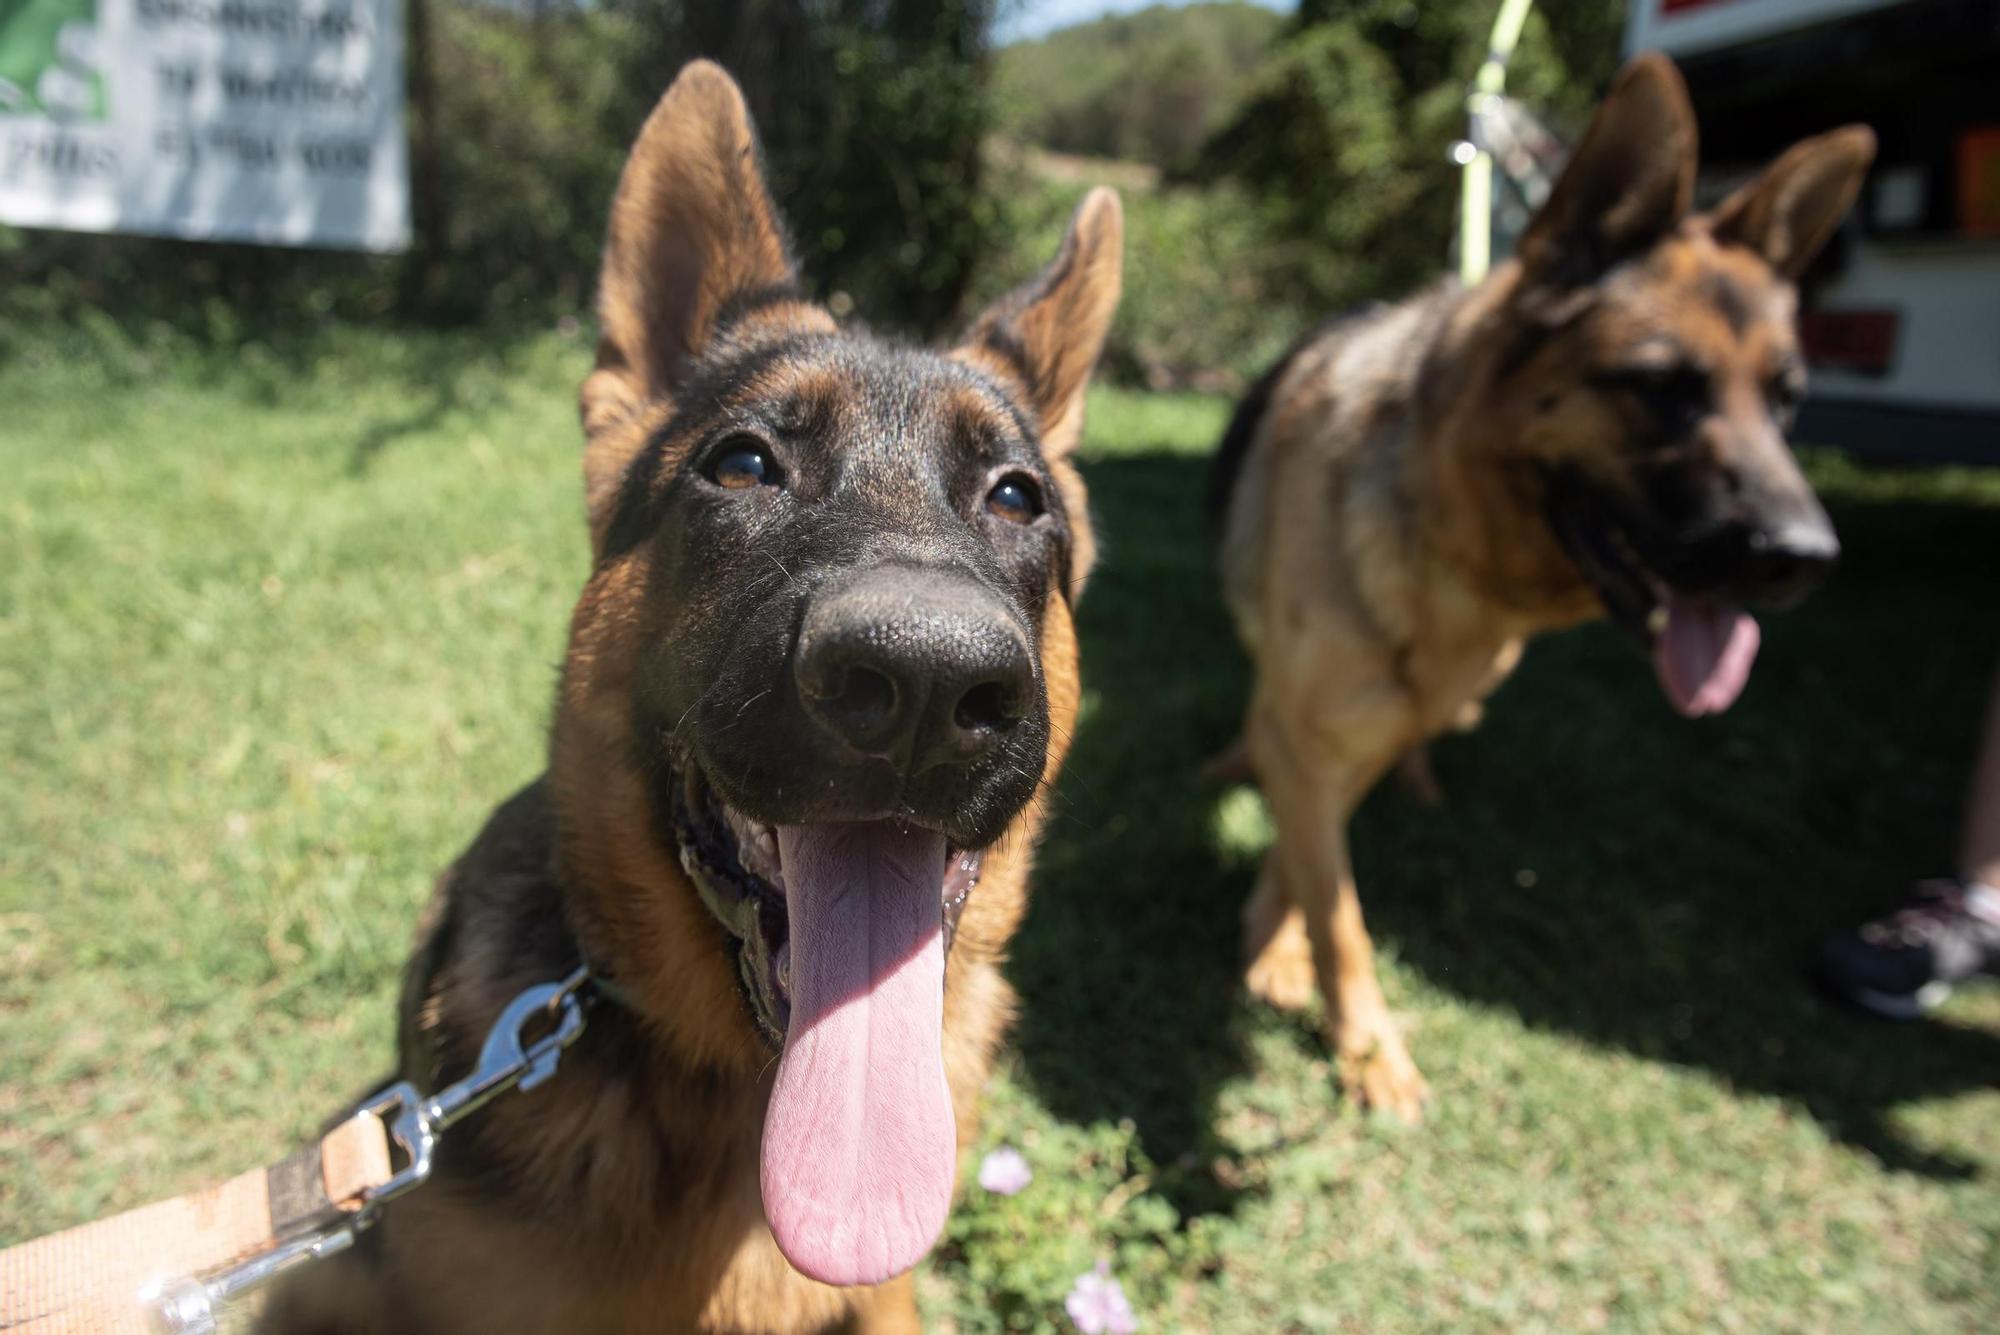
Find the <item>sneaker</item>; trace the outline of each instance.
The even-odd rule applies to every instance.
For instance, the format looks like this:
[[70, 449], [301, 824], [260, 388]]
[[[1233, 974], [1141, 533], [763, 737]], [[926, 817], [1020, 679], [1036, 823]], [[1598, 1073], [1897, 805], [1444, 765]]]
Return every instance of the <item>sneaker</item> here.
[[1817, 972], [1822, 983], [1837, 995], [1882, 1016], [1900, 1020], [1917, 1018], [1943, 1002], [1955, 984], [1980, 973], [2000, 973], [2000, 907], [1989, 902], [1994, 892], [1980, 886], [1981, 901], [1974, 905], [1964, 887], [1950, 880], [1919, 883], [1913, 898], [1901, 910], [1829, 940], [1821, 950]]

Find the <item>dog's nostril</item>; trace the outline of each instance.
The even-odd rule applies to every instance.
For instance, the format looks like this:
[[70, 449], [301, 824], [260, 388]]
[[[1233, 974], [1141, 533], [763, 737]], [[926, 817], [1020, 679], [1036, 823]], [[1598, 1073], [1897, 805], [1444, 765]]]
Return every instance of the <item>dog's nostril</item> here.
[[1837, 559], [1840, 547], [1830, 527], [1823, 524], [1789, 523], [1749, 534], [1747, 559], [1738, 578], [1733, 582], [1733, 590], [1757, 605], [1775, 610], [1790, 606], [1827, 575]]
[[959, 699], [954, 712], [954, 720], [959, 728], [968, 732], [1004, 732], [1020, 719], [1020, 713], [1010, 692], [1001, 682], [985, 682], [972, 687]]
[[[1037, 736], [1042, 704], [1030, 643], [1008, 609], [984, 589], [950, 572], [888, 566], [854, 575], [848, 585], [814, 597], [805, 614], [793, 667], [798, 702], [815, 726], [811, 741], [829, 745], [828, 761], [885, 760], [912, 781], [943, 766], [967, 766], [1007, 746], [1025, 746]], [[979, 782], [981, 773], [961, 776]]]
[[852, 721], [865, 722], [887, 719], [895, 713], [898, 691], [895, 682], [885, 674], [869, 667], [856, 665], [848, 668], [838, 692], [826, 702]]

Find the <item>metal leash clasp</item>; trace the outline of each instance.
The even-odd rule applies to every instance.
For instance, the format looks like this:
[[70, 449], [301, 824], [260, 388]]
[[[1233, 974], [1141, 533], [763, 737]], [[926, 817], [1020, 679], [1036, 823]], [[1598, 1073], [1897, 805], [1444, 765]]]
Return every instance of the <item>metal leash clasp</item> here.
[[432, 1173], [440, 1134], [510, 1089], [531, 1090], [554, 1075], [562, 1053], [581, 1036], [585, 1022], [584, 987], [590, 975], [581, 965], [564, 979], [530, 987], [510, 1002], [489, 1030], [472, 1073], [426, 1097], [405, 1080], [385, 1087], [357, 1110], [378, 1117], [405, 1161], [388, 1180], [364, 1193], [359, 1209], [332, 1213], [262, 1253], [216, 1272], [148, 1285], [138, 1296], [155, 1335], [213, 1335], [225, 1306], [289, 1270], [349, 1249], [359, 1234], [379, 1220], [381, 1205], [425, 1183]]
[[367, 1193], [361, 1214], [365, 1220], [381, 1203], [401, 1195], [427, 1180], [432, 1170], [435, 1147], [439, 1134], [509, 1089], [531, 1090], [554, 1074], [562, 1052], [581, 1035], [585, 1018], [580, 992], [588, 973], [581, 967], [561, 981], [532, 986], [510, 1002], [490, 1029], [472, 1073], [426, 1098], [408, 1082], [398, 1082], [379, 1092], [362, 1110], [381, 1117], [408, 1162], [392, 1179]]

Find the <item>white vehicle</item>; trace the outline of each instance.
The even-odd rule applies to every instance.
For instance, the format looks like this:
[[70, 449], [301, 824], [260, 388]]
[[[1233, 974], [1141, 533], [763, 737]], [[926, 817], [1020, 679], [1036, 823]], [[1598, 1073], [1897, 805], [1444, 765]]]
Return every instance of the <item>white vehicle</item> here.
[[1806, 281], [1802, 329], [1814, 369], [1813, 390], [1795, 435], [1802, 441], [1836, 445], [1865, 456], [1914, 461], [2000, 462], [2000, 4], [1992, 0], [1631, 0], [1626, 51], [1659, 50], [1673, 56], [1686, 75], [1701, 126], [1705, 200], [1800, 137], [1850, 121], [1870, 124], [1881, 140], [1877, 163], [1841, 239], [1831, 246]]

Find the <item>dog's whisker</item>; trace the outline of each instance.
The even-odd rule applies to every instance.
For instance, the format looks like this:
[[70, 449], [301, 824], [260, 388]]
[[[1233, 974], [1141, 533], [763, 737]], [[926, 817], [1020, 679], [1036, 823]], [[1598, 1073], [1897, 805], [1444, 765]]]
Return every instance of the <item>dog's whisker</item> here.
[[722, 687], [722, 681], [718, 678], [701, 691], [682, 713], [669, 733], [670, 738], [677, 741], [682, 727], [697, 708]]
[[767, 688], [749, 697], [740, 704], [728, 728], [721, 731], [727, 731], [741, 722], [744, 714], [752, 705], [774, 693], [775, 688]]
[[764, 548], [759, 548], [759, 552], [772, 562], [790, 583], [795, 588], [800, 588], [799, 582], [784, 565], [775, 554]]

